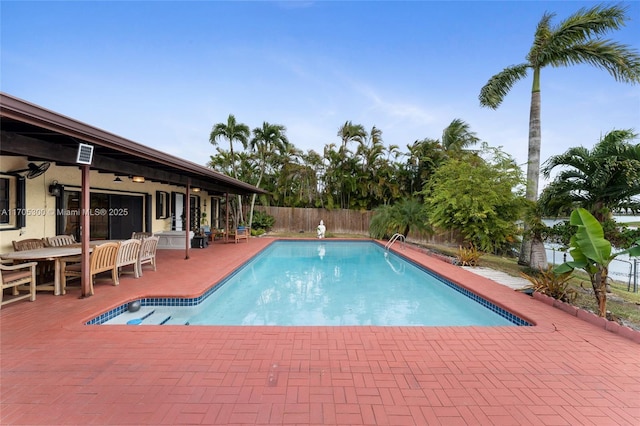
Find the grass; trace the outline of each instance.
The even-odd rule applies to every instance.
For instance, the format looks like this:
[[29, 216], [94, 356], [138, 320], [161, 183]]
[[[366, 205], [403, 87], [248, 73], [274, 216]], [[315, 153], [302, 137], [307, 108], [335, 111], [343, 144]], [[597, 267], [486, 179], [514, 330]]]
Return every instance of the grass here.
[[[607, 293], [607, 310], [624, 324], [640, 331], [640, 293], [627, 292], [627, 283], [612, 281], [611, 286], [611, 293]], [[571, 286], [577, 291], [579, 297], [572, 303], [578, 307], [595, 313], [598, 311], [596, 301], [589, 278], [585, 273], [576, 271], [570, 282]], [[519, 277], [521, 272], [531, 274], [532, 272], [529, 268], [519, 265], [516, 259], [484, 254], [480, 259], [480, 266], [486, 267], [504, 272], [513, 276]], [[430, 246], [431, 249], [454, 257], [458, 249], [452, 247], [442, 246]]]

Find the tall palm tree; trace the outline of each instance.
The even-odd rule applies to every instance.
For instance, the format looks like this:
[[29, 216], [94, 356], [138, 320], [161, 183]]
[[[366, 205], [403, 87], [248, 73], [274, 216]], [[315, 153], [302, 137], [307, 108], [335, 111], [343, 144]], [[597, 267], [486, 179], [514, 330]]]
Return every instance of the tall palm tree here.
[[[287, 153], [289, 142], [285, 134], [286, 130], [286, 126], [275, 124], [271, 124], [267, 122], [263, 122], [263, 126], [253, 129], [253, 137], [249, 144], [250, 149], [257, 154], [259, 166], [259, 176], [256, 185], [259, 189], [268, 163], [268, 157], [271, 155], [276, 155], [280, 153]], [[255, 204], [256, 194], [253, 194], [251, 204], [249, 219], [249, 225], [250, 227], [253, 219], [253, 212]]]
[[[246, 146], [250, 135], [250, 129], [246, 124], [238, 123], [234, 115], [230, 113], [227, 120], [227, 123], [219, 123], [215, 124], [211, 131], [209, 140], [212, 145], [217, 146], [219, 138], [223, 138], [228, 140], [230, 148], [230, 154], [232, 162], [232, 167], [233, 177], [237, 179], [238, 178], [236, 157], [234, 153], [233, 142], [237, 141], [241, 142], [243, 146]], [[237, 195], [237, 209], [233, 216], [237, 226], [242, 220], [242, 204], [241, 195]]]
[[639, 136], [630, 130], [614, 130], [606, 134], [592, 150], [581, 147], [571, 148], [562, 154], [553, 156], [545, 163], [541, 173], [548, 178], [552, 170], [558, 167], [564, 168], [543, 191], [539, 201], [545, 213], [557, 216], [570, 213], [574, 209], [580, 207], [585, 208], [601, 223], [610, 218], [613, 211], [617, 209], [623, 209], [635, 212], [640, 211], [640, 201], [632, 197], [640, 195], [640, 144], [629, 143]]
[[[627, 8], [618, 5], [608, 6], [598, 5], [588, 9], [582, 8], [556, 26], [550, 25], [555, 13], [545, 13], [536, 28], [533, 45], [526, 57], [526, 62], [506, 68], [491, 78], [481, 90], [479, 97], [480, 105], [496, 109], [516, 82], [526, 77], [531, 70], [533, 74], [529, 128], [529, 139], [526, 198], [536, 202], [539, 182], [541, 137], [540, 116], [541, 99], [540, 94], [540, 71], [547, 66], [560, 67], [581, 64], [588, 64], [606, 70], [615, 80], [634, 84], [640, 82], [640, 56], [637, 51], [626, 45], [602, 38], [605, 34], [623, 27], [628, 19], [626, 15]], [[520, 259], [521, 263], [531, 264], [530, 240], [524, 239]]]
[[470, 126], [463, 120], [456, 118], [444, 129], [442, 137], [442, 145], [444, 150], [449, 151], [460, 151], [473, 145], [477, 144], [480, 140], [475, 133], [470, 130]]

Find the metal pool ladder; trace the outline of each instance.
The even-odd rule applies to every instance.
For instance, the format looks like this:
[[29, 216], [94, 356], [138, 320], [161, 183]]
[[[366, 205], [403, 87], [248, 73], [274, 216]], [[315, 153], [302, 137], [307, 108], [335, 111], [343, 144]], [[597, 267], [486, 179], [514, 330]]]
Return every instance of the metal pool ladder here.
[[398, 240], [401, 240], [403, 244], [403, 248], [404, 250], [405, 239], [404, 235], [399, 233], [395, 233], [388, 242], [387, 242], [385, 246], [385, 250], [388, 251], [391, 246]]

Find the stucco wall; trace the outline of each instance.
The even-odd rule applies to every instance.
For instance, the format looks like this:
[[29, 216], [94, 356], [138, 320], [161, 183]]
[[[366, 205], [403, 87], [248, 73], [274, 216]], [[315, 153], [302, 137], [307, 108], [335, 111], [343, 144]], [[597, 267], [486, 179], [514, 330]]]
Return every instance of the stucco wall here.
[[[68, 190], [79, 190], [81, 185], [81, 170], [77, 167], [62, 167], [52, 163], [48, 170], [44, 174], [32, 179], [26, 179], [26, 226], [20, 229], [10, 229], [13, 225], [0, 225], [0, 253], [13, 251], [12, 241], [30, 238], [40, 238], [56, 235], [56, 198], [49, 194], [48, 188], [55, 181], [63, 185]], [[99, 173], [95, 171], [90, 171], [90, 184], [93, 192], [114, 193], [144, 197], [151, 194], [151, 232], [159, 232], [171, 229], [171, 219], [156, 219], [156, 191], [174, 192], [185, 193], [185, 188], [176, 186], [147, 181], [143, 183], [135, 183], [125, 176], [121, 177], [122, 183], [114, 183], [115, 175], [108, 173]], [[23, 169], [27, 168], [28, 160], [24, 157], [0, 156], [0, 173], [5, 174], [10, 171]], [[198, 194], [203, 201], [209, 199], [209, 195], [204, 191]], [[207, 201], [207, 210], [211, 207]], [[14, 186], [10, 191], [16, 191]], [[207, 211], [209, 218], [211, 211]]]

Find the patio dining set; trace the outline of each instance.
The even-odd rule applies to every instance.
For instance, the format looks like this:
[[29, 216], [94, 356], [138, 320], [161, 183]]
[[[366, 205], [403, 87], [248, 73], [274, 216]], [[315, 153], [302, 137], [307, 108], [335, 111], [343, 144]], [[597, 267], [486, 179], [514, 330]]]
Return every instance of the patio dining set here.
[[[27, 239], [13, 242], [14, 252], [0, 254], [0, 306], [16, 301], [26, 299], [34, 301], [36, 297], [36, 291], [45, 290], [53, 291], [55, 295], [66, 294], [67, 280], [82, 277], [81, 259], [82, 247], [71, 234], [40, 239]], [[98, 240], [90, 242], [90, 294], [94, 294], [94, 283], [97, 274], [110, 272], [113, 285], [118, 286], [120, 274], [131, 273], [136, 279], [142, 275], [144, 265], [149, 265], [156, 271], [156, 253], [159, 237], [147, 232], [134, 232], [129, 240]], [[4, 299], [4, 289], [11, 289], [11, 297]]]

